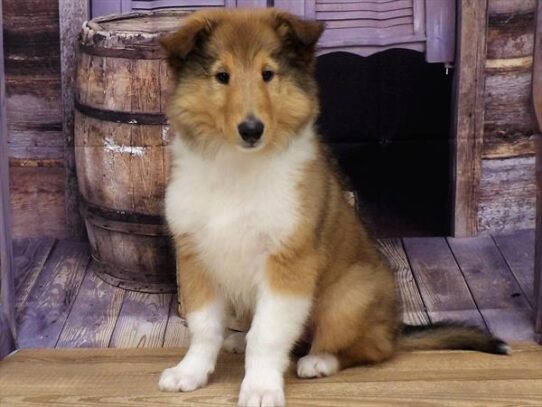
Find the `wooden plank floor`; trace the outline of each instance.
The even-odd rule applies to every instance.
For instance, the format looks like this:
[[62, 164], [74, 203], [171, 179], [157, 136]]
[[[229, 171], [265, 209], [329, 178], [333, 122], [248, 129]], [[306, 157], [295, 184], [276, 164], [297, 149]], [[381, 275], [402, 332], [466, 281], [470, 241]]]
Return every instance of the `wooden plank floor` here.
[[[15, 259], [18, 269], [17, 282], [18, 348], [70, 348], [74, 347], [97, 348], [151, 348], [187, 346], [188, 335], [182, 321], [176, 314], [176, 298], [170, 294], [143, 294], [126, 291], [107, 284], [95, 276], [87, 245], [77, 242], [38, 239], [18, 241], [15, 245]], [[532, 320], [534, 252], [534, 230], [526, 230], [507, 234], [463, 239], [442, 238], [418, 238], [388, 239], [380, 242], [381, 249], [396, 272], [399, 290], [403, 303], [404, 321], [413, 324], [426, 324], [442, 320], [467, 321], [490, 331], [508, 341], [534, 341]]]
[[[542, 406], [542, 347], [535, 345], [514, 346], [515, 350], [511, 356], [492, 355], [462, 351], [431, 351], [400, 354], [394, 360], [381, 365], [348, 369], [328, 378], [297, 380], [291, 369], [286, 378], [286, 395], [288, 406], [354, 406], [367, 405], [390, 406], [404, 405], [417, 406], [441, 405], [446, 406]], [[241, 355], [221, 354], [214, 374], [208, 387], [189, 393], [163, 393], [158, 391], [157, 383], [160, 372], [175, 363], [183, 352], [178, 348], [149, 349], [62, 349], [22, 350], [0, 363], [0, 405], [16, 407], [23, 406], [136, 406], [165, 405], [206, 406], [235, 405], [243, 370], [243, 360]]]

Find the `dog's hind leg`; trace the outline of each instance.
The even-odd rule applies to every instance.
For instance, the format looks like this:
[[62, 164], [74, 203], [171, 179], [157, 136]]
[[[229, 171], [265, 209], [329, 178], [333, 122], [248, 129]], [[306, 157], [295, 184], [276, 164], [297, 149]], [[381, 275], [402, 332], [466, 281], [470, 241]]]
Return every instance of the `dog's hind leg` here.
[[234, 332], [229, 335], [225, 338], [223, 345], [223, 349], [229, 352], [234, 353], [244, 353], [246, 346], [246, 333], [242, 332]]
[[[328, 376], [342, 369], [352, 365], [382, 361], [392, 356], [394, 349], [394, 324], [393, 279], [390, 284], [380, 278], [375, 279], [370, 277], [384, 275], [383, 279], [387, 279], [386, 275], [378, 270], [378, 265], [354, 265], [323, 293], [313, 311], [314, 337], [309, 354], [299, 359], [297, 366], [298, 377], [308, 378]], [[377, 293], [378, 287], [385, 286], [388, 290], [390, 285], [392, 292], [389, 298]]]

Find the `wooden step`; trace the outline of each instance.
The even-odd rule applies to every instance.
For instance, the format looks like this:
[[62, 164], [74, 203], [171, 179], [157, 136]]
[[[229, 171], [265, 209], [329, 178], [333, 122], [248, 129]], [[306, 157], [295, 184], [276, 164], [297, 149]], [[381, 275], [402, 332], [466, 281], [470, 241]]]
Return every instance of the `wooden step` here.
[[[405, 353], [382, 365], [348, 369], [328, 378], [308, 380], [300, 380], [293, 375], [293, 370], [287, 375], [286, 394], [288, 406], [297, 406], [422, 405], [473, 406], [542, 405], [542, 347], [531, 344], [513, 346], [512, 356], [501, 356], [462, 351], [432, 351]], [[0, 363], [0, 406], [94, 406], [207, 405], [236, 405], [243, 369], [243, 358], [239, 355], [221, 354], [217, 368], [208, 387], [189, 393], [163, 393], [158, 391], [157, 384], [161, 370], [175, 364], [184, 350], [172, 348], [154, 349], [64, 349], [20, 350]]]

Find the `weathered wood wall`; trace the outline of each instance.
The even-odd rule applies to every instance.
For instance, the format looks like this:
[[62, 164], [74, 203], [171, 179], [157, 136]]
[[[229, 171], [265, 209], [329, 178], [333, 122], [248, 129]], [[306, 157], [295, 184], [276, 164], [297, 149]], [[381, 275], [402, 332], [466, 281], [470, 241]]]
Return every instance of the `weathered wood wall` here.
[[[67, 236], [65, 186], [66, 181], [65, 158], [65, 138], [62, 133], [62, 110], [58, 0], [2, 0], [4, 9], [4, 22], [6, 65], [6, 84], [9, 137], [11, 200], [13, 215], [13, 233], [15, 237], [42, 236], [62, 237]], [[537, 129], [531, 105], [532, 59], [536, 0], [488, 0], [487, 59], [485, 65], [485, 116], [478, 207], [478, 224], [481, 231], [534, 227], [534, 152], [533, 139]], [[70, 204], [68, 212], [76, 208]]]
[[513, 229], [534, 227], [535, 212], [534, 137], [538, 130], [532, 106], [532, 69], [536, 6], [538, 0], [489, 0], [488, 7], [487, 55], [485, 73], [485, 114], [482, 170], [480, 182], [479, 215], [479, 231]]
[[2, 22], [2, 6], [0, 2], [0, 360], [15, 348], [14, 340], [16, 336], [15, 309], [15, 266], [13, 260], [13, 255], [11, 235], [11, 218], [9, 200], [9, 176], [7, 142], [7, 133], [5, 91], [4, 56]]
[[3, 17], [4, 27], [7, 109], [9, 133], [10, 175], [13, 233], [14, 237], [44, 236], [65, 237], [64, 185], [65, 181], [64, 158], [64, 142], [62, 132], [62, 116], [59, 33], [58, 0], [3, 0], [4, 13]]
[[[535, 140], [536, 160], [536, 175], [537, 195], [535, 253], [534, 304], [533, 308], [535, 324], [535, 339], [542, 345], [542, 135], [538, 135]], [[542, 1], [539, 0], [537, 14], [537, 28], [535, 38], [535, 42], [533, 86], [533, 105], [535, 114], [539, 126], [542, 130]]]

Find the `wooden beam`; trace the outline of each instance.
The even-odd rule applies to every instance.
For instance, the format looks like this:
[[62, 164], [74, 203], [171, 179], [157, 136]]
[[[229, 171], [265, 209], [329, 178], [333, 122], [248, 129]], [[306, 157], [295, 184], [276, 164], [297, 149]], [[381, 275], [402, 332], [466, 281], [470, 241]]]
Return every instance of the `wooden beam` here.
[[69, 237], [80, 238], [85, 236], [85, 230], [83, 221], [79, 211], [79, 194], [75, 166], [74, 139], [74, 90], [77, 61], [77, 39], [82, 26], [83, 22], [89, 18], [89, 0], [74, 1], [70, 0], [59, 0], [59, 14], [61, 61], [61, 79], [63, 106], [63, 131], [65, 151], [64, 155], [66, 172], [65, 199], [65, 208], [67, 233]]
[[[535, 256], [534, 285], [534, 292], [535, 302], [534, 306], [535, 322], [535, 333], [537, 336], [538, 342], [542, 344], [542, 135], [538, 135], [535, 143], [537, 156], [536, 163], [537, 204], [536, 219]], [[540, 129], [542, 133], [542, 0], [538, 0], [537, 19], [537, 24], [535, 40], [533, 68], [533, 95], [534, 109]]]
[[1, 286], [0, 291], [0, 359], [13, 350], [16, 333], [15, 328], [15, 294], [13, 258], [11, 236], [11, 225], [9, 191], [9, 173], [8, 142], [5, 88], [4, 61], [3, 30], [3, 20], [2, 5], [0, 2], [0, 282]]
[[542, 345], [542, 135], [537, 135], [535, 139], [535, 144], [537, 152], [536, 171], [537, 195], [537, 212], [536, 225], [535, 248], [534, 283], [534, 312], [535, 334], [536, 340]]
[[533, 61], [533, 97], [534, 109], [541, 133], [542, 131], [542, 1], [538, 0], [538, 6], [536, 18], [536, 26]]
[[453, 124], [455, 136], [455, 144], [454, 167], [455, 172], [453, 224], [453, 233], [456, 237], [476, 235], [478, 227], [478, 203], [483, 141], [484, 105], [485, 79], [484, 74], [486, 55], [487, 0], [458, 0], [458, 19], [457, 64], [455, 88], [454, 93], [455, 107]]

